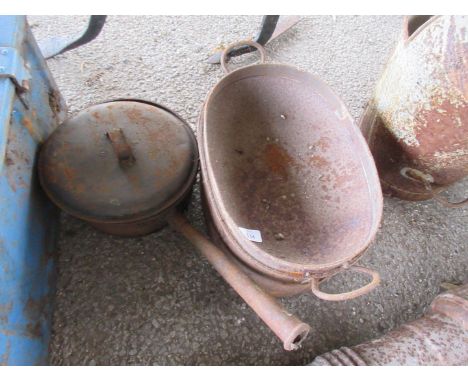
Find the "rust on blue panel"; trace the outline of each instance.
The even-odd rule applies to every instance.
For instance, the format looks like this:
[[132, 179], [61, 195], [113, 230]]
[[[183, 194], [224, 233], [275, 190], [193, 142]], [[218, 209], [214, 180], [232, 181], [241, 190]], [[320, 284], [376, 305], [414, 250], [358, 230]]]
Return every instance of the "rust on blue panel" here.
[[47, 363], [55, 279], [54, 252], [57, 211], [49, 202], [42, 192], [37, 180], [36, 163], [37, 153], [40, 145], [65, 117], [66, 107], [32, 35], [24, 16], [0, 16], [0, 365], [30, 365]]

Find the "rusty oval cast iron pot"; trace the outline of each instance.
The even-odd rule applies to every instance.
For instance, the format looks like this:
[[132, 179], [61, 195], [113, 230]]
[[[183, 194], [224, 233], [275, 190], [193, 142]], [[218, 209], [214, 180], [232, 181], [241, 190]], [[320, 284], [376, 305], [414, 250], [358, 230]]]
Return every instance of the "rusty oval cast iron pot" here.
[[[264, 63], [248, 66], [230, 72], [226, 64], [227, 53], [235, 46], [249, 44], [255, 46], [264, 61], [265, 53], [262, 46], [249, 40], [230, 45], [223, 53], [222, 64], [226, 74], [207, 96], [198, 127], [203, 196], [206, 206], [205, 210], [212, 237], [254, 280], [273, 295], [282, 296], [296, 294], [309, 289], [319, 298], [337, 301], [356, 297], [371, 291], [379, 282], [379, 275], [374, 271], [354, 265], [372, 241], [378, 229], [382, 213], [382, 197], [379, 181], [373, 159], [364, 138], [342, 102], [325, 83], [315, 76], [290, 66]], [[325, 293], [319, 289], [319, 282], [343, 270], [352, 270], [370, 275], [373, 279], [368, 285], [350, 292], [335, 294]]]

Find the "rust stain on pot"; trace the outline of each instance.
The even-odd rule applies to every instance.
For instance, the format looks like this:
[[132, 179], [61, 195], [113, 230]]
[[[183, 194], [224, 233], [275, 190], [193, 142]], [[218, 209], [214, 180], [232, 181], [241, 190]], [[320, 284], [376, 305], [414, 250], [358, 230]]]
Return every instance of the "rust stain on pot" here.
[[151, 122], [151, 119], [147, 118], [141, 111], [136, 108], [128, 108], [130, 109], [126, 110], [126, 114], [131, 122], [134, 123], [141, 125], [145, 125], [146, 123]]
[[309, 162], [313, 167], [322, 168], [326, 168], [330, 166], [330, 162], [323, 157], [318, 155], [313, 155], [309, 158]]
[[320, 139], [316, 142], [310, 148], [315, 150], [316, 149], [320, 149], [321, 151], [325, 151], [331, 148], [332, 143], [329, 137], [320, 137]]
[[99, 122], [101, 119], [101, 114], [97, 112], [92, 112], [91, 114], [96, 121]]
[[76, 170], [73, 169], [67, 166], [64, 166], [63, 169], [63, 173], [65, 176], [65, 181], [68, 182], [73, 182], [75, 179], [77, 175]]
[[271, 143], [266, 145], [263, 153], [263, 159], [268, 168], [274, 173], [286, 178], [288, 177], [288, 170], [293, 163], [294, 165], [294, 160], [289, 154], [281, 145], [275, 143]]

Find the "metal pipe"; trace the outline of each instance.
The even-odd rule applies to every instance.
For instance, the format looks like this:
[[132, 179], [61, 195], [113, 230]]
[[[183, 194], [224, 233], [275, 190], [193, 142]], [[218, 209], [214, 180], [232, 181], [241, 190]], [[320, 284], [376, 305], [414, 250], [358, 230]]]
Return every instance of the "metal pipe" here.
[[179, 213], [175, 213], [168, 218], [169, 225], [188, 239], [207, 259], [225, 280], [244, 300], [276, 335], [281, 339], [285, 350], [295, 350], [299, 348], [301, 343], [308, 334], [310, 327], [291, 314], [276, 300], [270, 295], [264, 291], [241, 270], [220, 250], [191, 225], [183, 215]]
[[316, 358], [310, 365], [317, 366], [325, 366], [400, 365], [468, 365], [468, 284], [461, 287], [453, 289], [435, 298], [430, 307], [429, 312], [419, 319], [404, 325], [376, 340], [349, 348], [345, 347], [324, 354]]

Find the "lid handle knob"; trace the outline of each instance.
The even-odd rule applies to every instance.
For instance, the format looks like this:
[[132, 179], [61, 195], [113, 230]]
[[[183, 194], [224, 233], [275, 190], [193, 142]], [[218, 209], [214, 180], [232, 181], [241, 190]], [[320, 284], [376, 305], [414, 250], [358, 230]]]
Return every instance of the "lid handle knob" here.
[[106, 132], [106, 137], [108, 138], [112, 145], [119, 161], [120, 166], [125, 169], [133, 166], [136, 160], [134, 156], [131, 148], [121, 128]]

